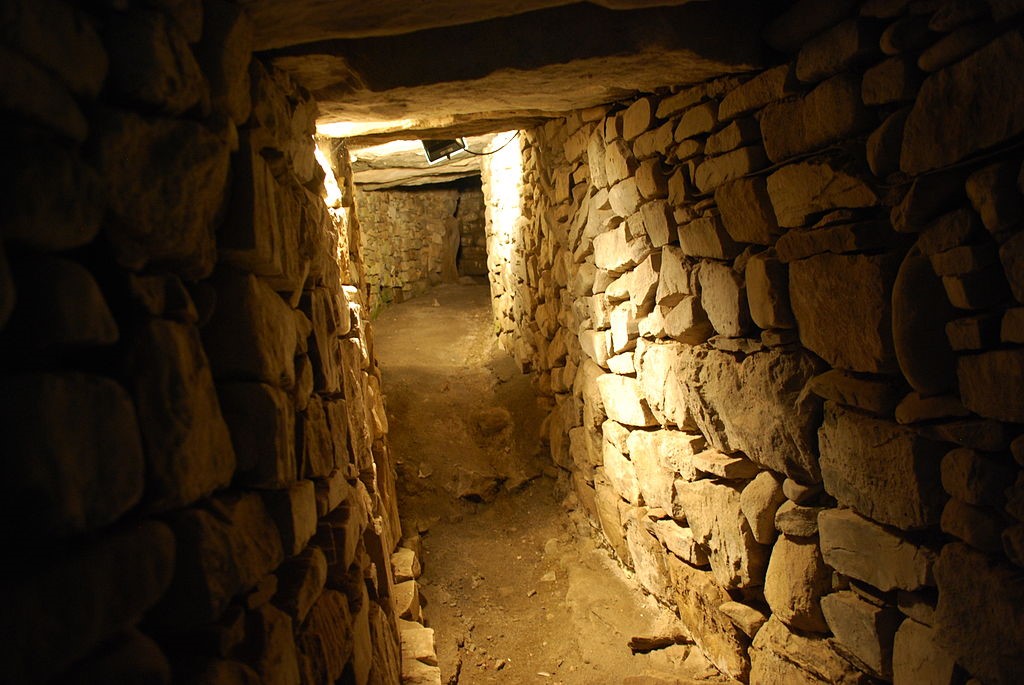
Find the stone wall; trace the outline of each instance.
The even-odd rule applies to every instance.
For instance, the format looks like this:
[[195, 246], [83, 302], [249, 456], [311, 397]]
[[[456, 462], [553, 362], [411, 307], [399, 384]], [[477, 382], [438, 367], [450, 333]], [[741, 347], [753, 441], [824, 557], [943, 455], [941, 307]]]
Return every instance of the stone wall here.
[[333, 216], [324, 203], [324, 173], [314, 159], [315, 102], [283, 74], [251, 55], [251, 26], [236, 5], [224, 1], [97, 3], [26, 0], [5, 3], [0, 108], [5, 126], [2, 241], [0, 249], [0, 447], [7, 486], [0, 507], [5, 550], [0, 621], [4, 683], [396, 683], [400, 662], [390, 560], [400, 537], [385, 414], [359, 275], [358, 224], [351, 215], [352, 182], [342, 173], [343, 200]]
[[372, 311], [391, 302], [398, 302], [420, 295], [434, 284], [456, 281], [459, 276], [486, 275], [486, 251], [484, 229], [483, 195], [478, 186], [461, 184], [457, 187], [363, 191], [356, 189], [356, 201], [362, 229], [361, 249], [365, 260], [368, 300]]
[[639, 97], [614, 107], [580, 111], [523, 135], [518, 151], [485, 160], [485, 187], [496, 192], [509, 169], [524, 168], [518, 197], [488, 197], [491, 280], [500, 339], [557, 402], [545, 428], [553, 459], [571, 481], [577, 503], [647, 592], [677, 609], [692, 636], [721, 671], [739, 680], [762, 683], [955, 682], [1014, 683], [1024, 679], [1024, 436], [1024, 232], [1020, 135], [1024, 128], [1024, 49], [1017, 3], [832, 2], [804, 0], [767, 26], [764, 37], [786, 58], [762, 72]]

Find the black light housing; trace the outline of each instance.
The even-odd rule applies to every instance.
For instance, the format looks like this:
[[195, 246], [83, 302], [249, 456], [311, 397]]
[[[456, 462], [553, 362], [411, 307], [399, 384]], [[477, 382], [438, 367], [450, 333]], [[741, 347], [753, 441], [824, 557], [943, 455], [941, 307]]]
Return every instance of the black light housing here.
[[467, 148], [464, 139], [458, 138], [459, 139], [441, 140], [421, 140], [426, 158], [429, 164], [435, 164], [445, 159], [449, 158], [454, 154]]

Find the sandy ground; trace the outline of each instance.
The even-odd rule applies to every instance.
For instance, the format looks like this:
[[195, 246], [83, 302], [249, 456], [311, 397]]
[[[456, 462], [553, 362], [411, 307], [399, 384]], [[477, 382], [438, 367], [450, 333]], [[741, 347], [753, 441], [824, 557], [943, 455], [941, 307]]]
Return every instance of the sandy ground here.
[[389, 308], [374, 322], [376, 349], [381, 365], [393, 447], [399, 462], [400, 511], [407, 533], [421, 533], [423, 549], [421, 586], [426, 624], [434, 629], [443, 683], [510, 683], [666, 685], [721, 680], [698, 651], [685, 643], [633, 656], [627, 643], [633, 637], [672, 634], [671, 615], [637, 590], [634, 583], [597, 542], [586, 522], [563, 506], [564, 489], [539, 443], [538, 430], [547, 410], [515, 363], [495, 346], [486, 285], [444, 285], [419, 298]]

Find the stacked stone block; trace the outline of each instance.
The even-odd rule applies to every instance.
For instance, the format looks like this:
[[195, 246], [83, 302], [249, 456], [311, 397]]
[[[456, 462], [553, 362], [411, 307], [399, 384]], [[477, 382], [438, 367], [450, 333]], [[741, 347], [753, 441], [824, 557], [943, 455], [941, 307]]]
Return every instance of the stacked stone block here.
[[[324, 204], [323, 172], [314, 160], [315, 101], [284, 74], [251, 53], [252, 30], [242, 9], [226, 1], [80, 4], [49, 0], [11, 3], [5, 16], [2, 115], [8, 126], [0, 294], [0, 446], [11, 494], [1, 502], [5, 546], [11, 553], [3, 587], [4, 682], [233, 683], [395, 683], [401, 664], [390, 560], [399, 538], [392, 463], [370, 330], [365, 319], [357, 248], [349, 259], [349, 229]], [[340, 167], [347, 206], [351, 210], [351, 173]]]
[[400, 302], [424, 293], [430, 286], [457, 280], [460, 275], [486, 275], [486, 248], [484, 236], [483, 196], [479, 189], [459, 188], [402, 189], [355, 191], [361, 228], [361, 250], [366, 268], [368, 302], [372, 312], [392, 302]]
[[554, 462], [564, 470], [581, 508], [646, 591], [677, 610], [693, 638], [723, 674], [755, 683], [1020, 682], [1024, 629], [1024, 557], [1021, 552], [1024, 353], [1020, 331], [1024, 188], [1019, 136], [1024, 130], [1019, 3], [799, 1], [765, 27], [765, 40], [785, 58], [764, 71], [646, 95], [609, 108], [578, 111], [522, 135], [522, 214], [490, 267], [500, 342], [531, 369], [555, 407], [545, 427]]

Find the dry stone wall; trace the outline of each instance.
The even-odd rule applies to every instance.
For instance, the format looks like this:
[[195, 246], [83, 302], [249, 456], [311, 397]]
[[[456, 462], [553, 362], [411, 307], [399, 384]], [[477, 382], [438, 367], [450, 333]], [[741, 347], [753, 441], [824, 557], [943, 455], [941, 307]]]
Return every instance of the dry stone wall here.
[[1024, 678], [1024, 510], [1024, 346], [1022, 106], [1020, 2], [835, 2], [800, 0], [766, 28], [765, 39], [785, 57], [773, 68], [572, 114], [524, 134], [517, 156], [486, 161], [485, 185], [496, 198], [506, 169], [522, 164], [521, 211], [515, 220], [495, 220], [507, 198], [489, 200], [492, 290], [500, 340], [537, 378], [556, 405], [545, 427], [554, 462], [566, 472], [582, 509], [647, 592], [675, 608], [694, 639], [723, 673], [752, 683], [1019, 682]]
[[390, 559], [400, 539], [387, 426], [365, 307], [350, 175], [342, 167], [343, 201], [333, 214], [324, 204], [324, 173], [314, 159], [315, 102], [286, 76], [251, 55], [252, 30], [243, 12], [231, 2], [65, 3], [59, 0], [14, 0], [3, 11], [0, 113], [5, 125], [2, 241], [0, 246], [0, 449], [8, 487], [0, 505], [5, 550], [0, 621], [4, 683], [396, 683], [401, 663]]
[[361, 252], [365, 263], [368, 299], [371, 310], [423, 294], [428, 288], [439, 283], [456, 281], [460, 276], [486, 276], [486, 254], [483, 194], [479, 188], [441, 188], [362, 191], [357, 188], [355, 199], [361, 226]]

